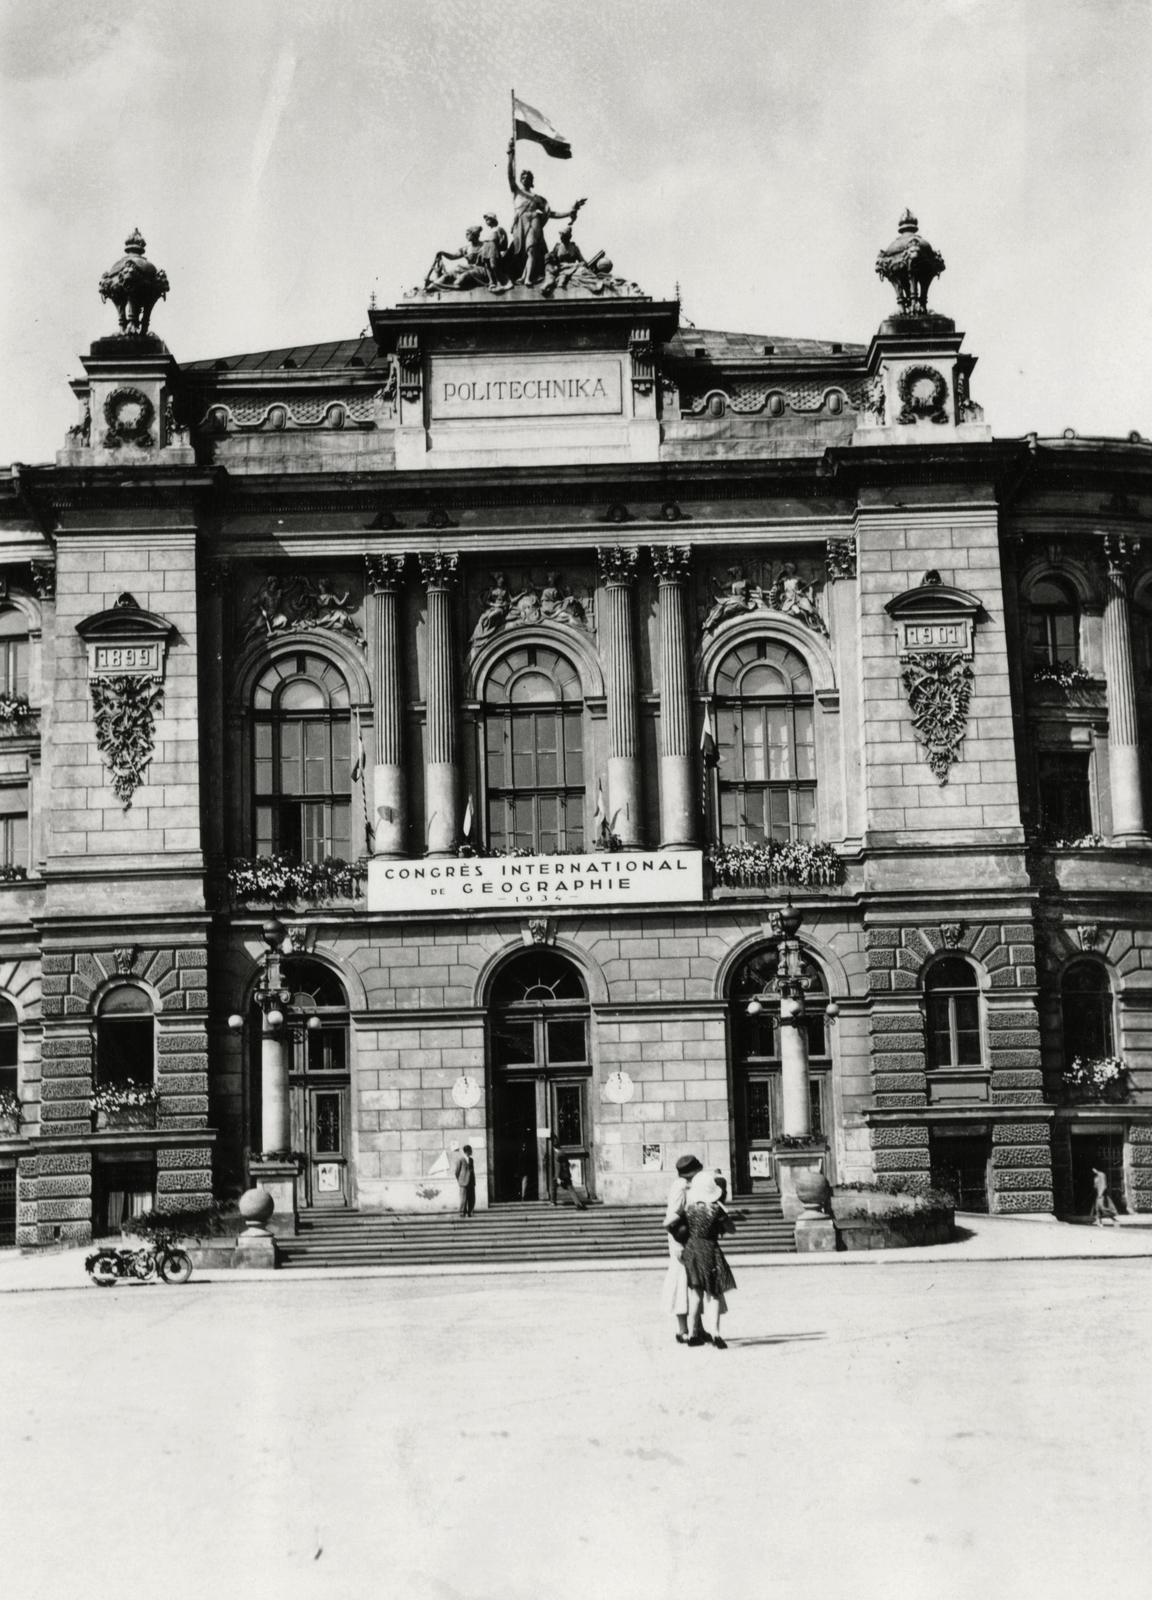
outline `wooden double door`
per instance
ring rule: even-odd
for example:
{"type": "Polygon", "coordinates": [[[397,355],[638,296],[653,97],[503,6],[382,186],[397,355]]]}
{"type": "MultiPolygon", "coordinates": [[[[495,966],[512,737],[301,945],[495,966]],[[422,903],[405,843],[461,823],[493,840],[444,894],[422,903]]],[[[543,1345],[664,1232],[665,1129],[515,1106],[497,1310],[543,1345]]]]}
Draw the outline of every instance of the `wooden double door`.
{"type": "Polygon", "coordinates": [[[342,1024],[303,1030],[302,1037],[294,1042],[290,1079],[292,1149],[303,1159],[298,1201],[303,1207],[342,1208],[351,1202],[349,1154],[350,1140],[350,1085],[347,1056],[347,1028],[342,1024]]]}

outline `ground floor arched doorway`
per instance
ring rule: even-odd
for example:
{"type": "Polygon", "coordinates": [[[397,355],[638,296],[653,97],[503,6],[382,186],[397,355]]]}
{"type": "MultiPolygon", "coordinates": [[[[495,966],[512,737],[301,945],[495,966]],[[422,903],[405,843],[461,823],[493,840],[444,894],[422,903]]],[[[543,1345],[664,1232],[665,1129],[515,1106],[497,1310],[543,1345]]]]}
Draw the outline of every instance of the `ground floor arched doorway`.
{"type": "Polygon", "coordinates": [[[513,958],[497,975],[490,994],[489,1041],[492,1146],[491,1191],[494,1203],[545,1201],[568,1198],[567,1178],[573,1195],[594,1193],[589,1010],[583,979],[574,964],[551,950],[533,950],[513,958]]]}

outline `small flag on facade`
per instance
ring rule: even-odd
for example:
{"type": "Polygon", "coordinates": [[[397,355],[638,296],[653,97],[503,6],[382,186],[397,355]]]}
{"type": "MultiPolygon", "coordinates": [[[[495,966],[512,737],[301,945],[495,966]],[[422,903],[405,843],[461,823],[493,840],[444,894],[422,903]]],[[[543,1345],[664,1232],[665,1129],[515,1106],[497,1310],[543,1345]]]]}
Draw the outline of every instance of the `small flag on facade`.
{"type": "Polygon", "coordinates": [[[364,774],[367,764],[365,748],[363,742],[359,715],[358,710],[355,715],[356,737],[356,753],[351,772],[351,779],[353,783],[359,782],[364,774]]]}
{"type": "Polygon", "coordinates": [[[719,761],[719,755],[713,731],[710,708],[706,706],[700,744],[703,760],[706,765],[717,765],[719,761]]]}
{"type": "Polygon", "coordinates": [[[594,821],[595,832],[598,839],[603,840],[609,830],[608,818],[603,793],[602,780],[597,779],[597,800],[594,821]]]}
{"type": "Polygon", "coordinates": [[[472,796],[469,795],[464,816],[462,830],[464,839],[470,839],[473,825],[473,805],[472,796]]]}
{"type": "Polygon", "coordinates": [[[514,131],[516,139],[536,142],[543,146],[547,153],[557,159],[569,159],[572,155],[572,149],[569,142],[539,111],[513,96],[514,131]]]}

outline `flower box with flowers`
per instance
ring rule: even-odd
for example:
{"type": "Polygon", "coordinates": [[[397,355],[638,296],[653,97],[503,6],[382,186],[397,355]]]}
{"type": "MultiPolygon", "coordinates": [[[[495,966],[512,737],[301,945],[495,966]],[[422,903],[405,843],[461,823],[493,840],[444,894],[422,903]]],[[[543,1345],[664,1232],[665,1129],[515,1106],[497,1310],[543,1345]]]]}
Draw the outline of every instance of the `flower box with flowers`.
{"type": "Polygon", "coordinates": [[[843,881],[845,863],[832,846],[824,843],[768,840],[760,844],[725,844],[712,847],[706,856],[712,867],[714,885],[721,888],[771,888],[776,886],[805,887],[833,886],[843,881]]]}
{"type": "Polygon", "coordinates": [[[1032,684],[1038,687],[1055,687],[1063,690],[1086,689],[1100,686],[1091,674],[1078,665],[1065,661],[1054,663],[1044,663],[1034,666],[1032,674],[1032,684]]]}
{"type": "Polygon", "coordinates": [[[10,1091],[2,1091],[0,1095],[0,1137],[13,1137],[19,1135],[21,1124],[21,1106],[18,1096],[10,1091]]]}
{"type": "Polygon", "coordinates": [[[0,734],[24,731],[34,718],[34,713],[25,695],[13,695],[0,690],[0,734]]]}
{"type": "Polygon", "coordinates": [[[229,866],[227,876],[230,893],[234,901],[253,902],[276,905],[340,899],[353,900],[363,896],[366,868],[334,857],[318,862],[301,862],[282,857],[260,857],[234,860],[229,866]]]}
{"type": "Polygon", "coordinates": [[[1129,1094],[1128,1069],[1121,1058],[1114,1057],[1087,1059],[1077,1056],[1063,1074],[1062,1082],[1065,1100],[1073,1104],[1096,1103],[1119,1103],[1127,1099],[1129,1094]]]}
{"type": "Polygon", "coordinates": [[[92,1112],[97,1130],[120,1128],[152,1128],[156,1126],[156,1117],[158,1096],[156,1087],[130,1082],[120,1085],[105,1085],[97,1087],[92,1098],[92,1112]]]}

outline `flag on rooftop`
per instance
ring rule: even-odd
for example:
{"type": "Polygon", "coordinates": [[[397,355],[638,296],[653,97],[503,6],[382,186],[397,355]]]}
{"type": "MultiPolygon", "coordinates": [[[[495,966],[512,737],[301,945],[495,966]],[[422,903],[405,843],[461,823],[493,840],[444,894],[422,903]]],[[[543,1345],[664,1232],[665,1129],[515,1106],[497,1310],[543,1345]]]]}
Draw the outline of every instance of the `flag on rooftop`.
{"type": "Polygon", "coordinates": [[[536,142],[542,145],[547,153],[557,159],[569,159],[572,155],[571,144],[539,111],[523,102],[513,95],[514,130],[516,139],[536,142]]]}

